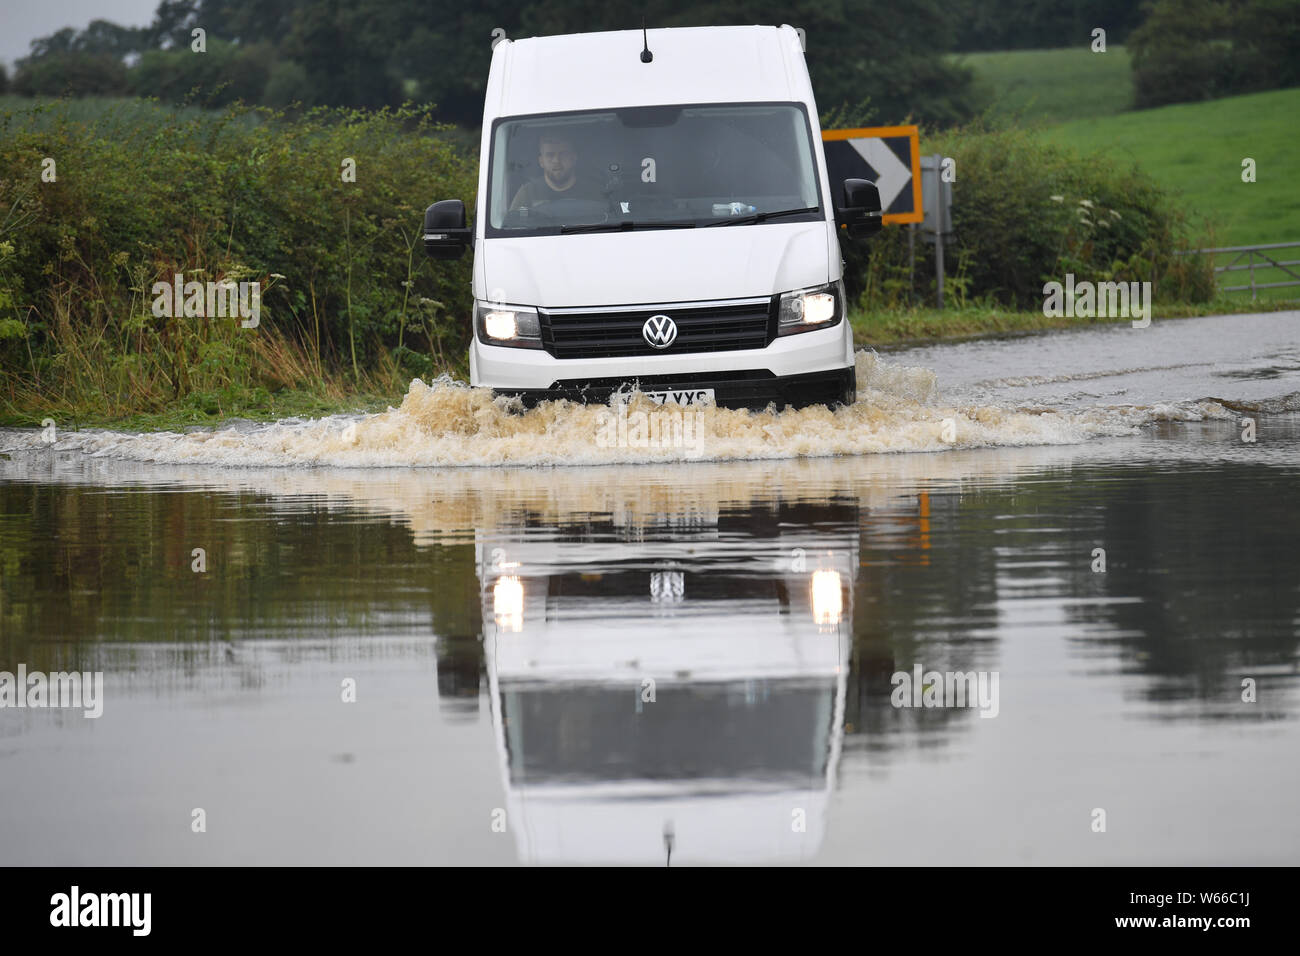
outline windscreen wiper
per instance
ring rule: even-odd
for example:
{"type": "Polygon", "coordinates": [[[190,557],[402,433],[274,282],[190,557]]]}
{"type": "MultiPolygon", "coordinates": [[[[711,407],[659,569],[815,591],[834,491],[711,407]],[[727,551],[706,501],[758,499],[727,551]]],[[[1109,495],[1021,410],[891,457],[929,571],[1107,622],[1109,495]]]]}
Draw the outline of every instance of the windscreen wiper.
{"type": "Polygon", "coordinates": [[[820,207],[808,207],[803,208],[763,212],[742,216],[729,217],[702,224],[705,227],[760,223],[776,217],[781,217],[807,213],[820,212],[820,207]]]}
{"type": "Polygon", "coordinates": [[[695,228],[696,224],[693,220],[677,221],[646,221],[638,222],[630,221],[577,225],[563,225],[560,229],[561,234],[612,231],[631,231],[643,229],[695,228]]]}

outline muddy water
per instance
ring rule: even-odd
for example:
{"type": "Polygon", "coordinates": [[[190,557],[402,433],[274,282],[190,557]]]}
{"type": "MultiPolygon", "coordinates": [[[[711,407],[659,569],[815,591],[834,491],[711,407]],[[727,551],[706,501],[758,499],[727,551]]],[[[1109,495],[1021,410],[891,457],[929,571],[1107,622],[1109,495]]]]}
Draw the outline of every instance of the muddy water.
{"type": "MultiPolygon", "coordinates": [[[[865,350],[857,358],[859,401],[851,408],[754,412],[715,408],[661,408],[633,393],[622,410],[557,401],[526,411],[464,384],[442,379],[430,385],[416,379],[399,407],[373,416],[340,415],[311,421],[292,420],[266,425],[243,423],[222,429],[147,435],[95,432],[64,434],[51,451],[152,462],[260,466],[405,467],[512,465],[589,465],[652,461],[737,460],[946,450],[956,448],[1076,443],[1098,436],[1126,434],[1154,421],[1228,417],[1230,413],[1215,401],[1182,401],[1146,407],[1123,406],[1072,410],[989,402],[954,404],[936,392],[934,372],[927,367],[903,365],[865,350]]],[[[42,448],[39,433],[11,438],[16,447],[42,448]]]]}
{"type": "Polygon", "coordinates": [[[656,447],[635,437],[658,411],[634,395],[624,413],[555,405],[520,415],[449,383],[414,384],[400,408],[381,414],[173,435],[0,432],[0,672],[103,672],[102,717],[71,707],[0,708],[0,861],[18,863],[816,862],[821,863],[1300,863],[1300,824],[1292,813],[1300,777],[1300,485],[1300,315],[1279,315],[1111,328],[859,356],[860,403],[850,410],[754,414],[707,409],[656,447]],[[951,675],[971,675],[970,696],[957,699],[951,675]]]}

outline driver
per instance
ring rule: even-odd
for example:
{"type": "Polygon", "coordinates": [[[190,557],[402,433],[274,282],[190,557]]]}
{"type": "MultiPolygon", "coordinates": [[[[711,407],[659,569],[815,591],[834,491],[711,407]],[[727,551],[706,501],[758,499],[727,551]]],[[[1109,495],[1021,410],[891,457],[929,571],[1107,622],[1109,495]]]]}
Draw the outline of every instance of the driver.
{"type": "Polygon", "coordinates": [[[513,210],[551,200],[567,198],[604,201],[605,197],[602,187],[596,180],[577,173],[578,155],[572,139],[566,134],[558,132],[545,132],[540,136],[538,162],[544,175],[527,183],[518,190],[509,207],[513,210]]]}

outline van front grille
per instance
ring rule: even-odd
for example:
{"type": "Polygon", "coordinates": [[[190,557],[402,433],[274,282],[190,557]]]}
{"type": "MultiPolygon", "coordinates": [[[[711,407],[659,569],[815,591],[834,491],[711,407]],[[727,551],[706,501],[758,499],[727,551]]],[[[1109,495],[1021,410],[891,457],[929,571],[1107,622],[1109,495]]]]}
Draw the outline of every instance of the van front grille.
{"type": "Polygon", "coordinates": [[[636,307],[632,309],[571,309],[539,310],[543,348],[558,359],[688,354],[765,348],[775,335],[777,298],[636,307]],[[643,327],[649,318],[666,314],[678,328],[676,338],[667,348],[653,348],[643,335],[643,327]]]}

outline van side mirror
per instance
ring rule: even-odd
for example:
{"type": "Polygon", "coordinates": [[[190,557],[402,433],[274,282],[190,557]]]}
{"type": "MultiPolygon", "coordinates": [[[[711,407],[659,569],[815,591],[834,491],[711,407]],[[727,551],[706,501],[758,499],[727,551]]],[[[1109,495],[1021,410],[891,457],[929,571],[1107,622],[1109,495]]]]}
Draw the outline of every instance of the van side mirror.
{"type": "Polygon", "coordinates": [[[461,258],[470,243],[471,231],[466,224],[466,213],[464,203],[460,200],[445,200],[434,203],[426,210],[424,224],[424,244],[427,257],[434,259],[452,260],[461,258]]]}
{"type": "Polygon", "coordinates": [[[883,224],[880,196],[876,185],[866,180],[858,179],[846,179],[843,184],[843,204],[837,211],[837,226],[851,239],[867,238],[879,232],[883,224]]]}

